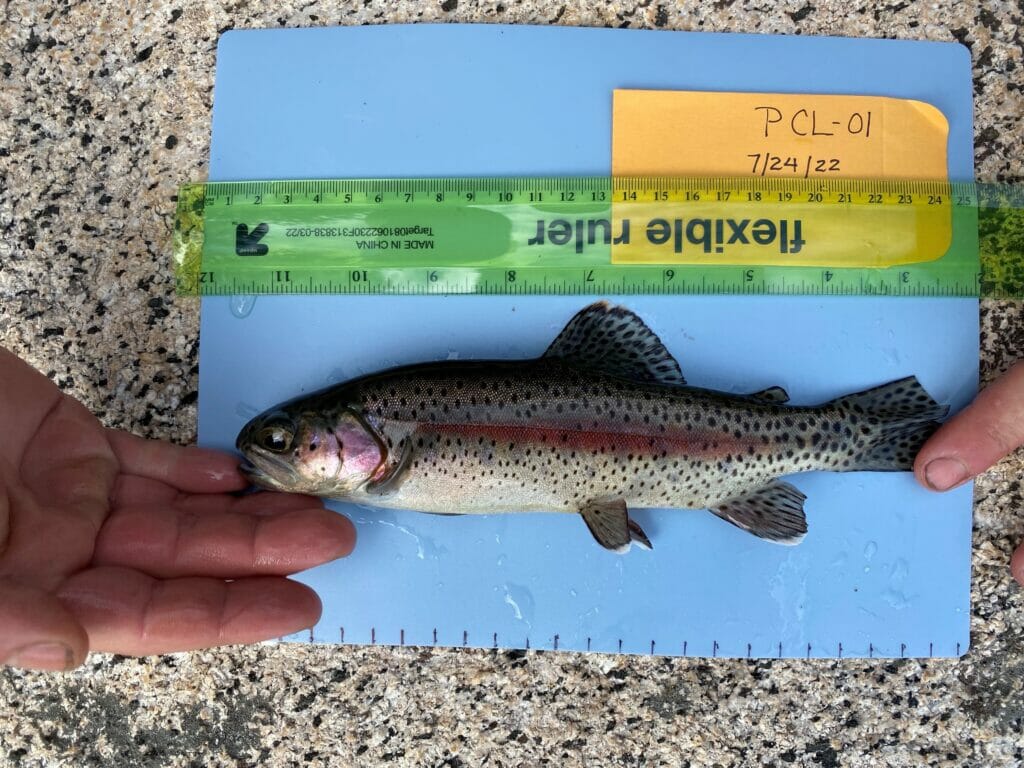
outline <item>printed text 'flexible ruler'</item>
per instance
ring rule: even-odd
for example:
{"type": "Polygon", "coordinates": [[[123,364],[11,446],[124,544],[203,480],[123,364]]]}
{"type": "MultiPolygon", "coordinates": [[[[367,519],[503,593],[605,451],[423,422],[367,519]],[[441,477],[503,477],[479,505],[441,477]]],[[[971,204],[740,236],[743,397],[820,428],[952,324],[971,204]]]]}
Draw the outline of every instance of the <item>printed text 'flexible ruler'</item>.
{"type": "Polygon", "coordinates": [[[842,179],[561,177],[557,178],[446,178],[220,182],[182,186],[178,195],[174,250],[178,292],[187,295],[276,294],[633,294],[772,294],[1024,297],[1024,191],[1011,185],[842,179]]]}

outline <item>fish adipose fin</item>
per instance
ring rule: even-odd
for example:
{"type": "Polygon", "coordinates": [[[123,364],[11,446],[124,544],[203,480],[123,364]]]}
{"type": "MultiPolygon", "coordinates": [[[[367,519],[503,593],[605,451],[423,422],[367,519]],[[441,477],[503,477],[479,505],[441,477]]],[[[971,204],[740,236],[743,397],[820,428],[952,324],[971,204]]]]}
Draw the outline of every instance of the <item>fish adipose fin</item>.
{"type": "Polygon", "coordinates": [[[808,531],[803,506],[806,496],[794,486],[784,482],[775,481],[745,495],[731,499],[710,510],[719,517],[761,538],[782,544],[793,545],[798,544],[808,531]]]}
{"type": "Polygon", "coordinates": [[[755,399],[777,404],[783,404],[789,401],[789,396],[787,392],[784,388],[777,386],[773,386],[753,393],[747,396],[755,399]]]}
{"type": "Polygon", "coordinates": [[[868,424],[861,423],[856,427],[861,433],[859,441],[861,449],[834,469],[840,471],[908,471],[912,469],[915,457],[924,443],[939,426],[938,420],[948,414],[948,406],[937,403],[926,391],[915,377],[911,376],[872,389],[838,398],[832,403],[860,417],[867,416],[868,424]]]}
{"type": "Polygon", "coordinates": [[[677,362],[654,332],[636,315],[627,309],[601,302],[590,305],[575,315],[545,352],[544,357],[560,358],[578,365],[636,381],[678,386],[685,385],[685,380],[677,362]]]}
{"type": "Polygon", "coordinates": [[[646,549],[653,549],[650,541],[640,526],[628,517],[625,501],[620,499],[612,501],[591,502],[581,510],[582,517],[596,540],[604,547],[620,554],[627,552],[633,542],[646,549]]]}

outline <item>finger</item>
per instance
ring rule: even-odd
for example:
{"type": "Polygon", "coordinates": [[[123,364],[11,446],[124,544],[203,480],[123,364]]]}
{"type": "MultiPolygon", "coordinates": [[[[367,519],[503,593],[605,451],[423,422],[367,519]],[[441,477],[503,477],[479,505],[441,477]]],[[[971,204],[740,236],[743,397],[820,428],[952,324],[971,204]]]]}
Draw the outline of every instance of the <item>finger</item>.
{"type": "Polygon", "coordinates": [[[72,669],[84,661],[88,648],[88,636],[73,614],[53,595],[32,587],[19,584],[7,579],[0,580],[0,664],[30,669],[58,671],[72,669]]]}
{"type": "Polygon", "coordinates": [[[171,504],[181,496],[181,492],[176,488],[161,481],[134,475],[120,474],[116,480],[111,496],[111,504],[113,508],[128,506],[142,503],[155,504],[171,504]]]}
{"type": "Polygon", "coordinates": [[[935,433],[922,448],[915,461],[914,472],[920,483],[933,490],[947,490],[963,483],[985,470],[1024,443],[1024,364],[1019,363],[1006,374],[980,393],[972,404],[955,416],[935,433]]]}
{"type": "Polygon", "coordinates": [[[188,507],[198,512],[206,510],[217,511],[231,505],[241,504],[246,507],[251,506],[253,512],[274,511],[283,509],[322,506],[323,502],[316,497],[300,494],[261,491],[240,497],[231,496],[225,493],[189,494],[158,480],[131,475],[121,475],[117,479],[111,499],[113,508],[141,505],[166,505],[175,504],[188,507]]]}
{"type": "Polygon", "coordinates": [[[1024,544],[1020,544],[1014,553],[1011,560],[1011,572],[1014,578],[1024,587],[1024,544]]]}
{"type": "Polygon", "coordinates": [[[149,440],[118,430],[108,430],[108,438],[124,474],[140,476],[163,482],[180,490],[194,492],[224,492],[243,489],[248,486],[248,482],[238,471],[238,459],[222,452],[192,446],[184,447],[157,440],[149,440]]]}
{"type": "Polygon", "coordinates": [[[194,505],[178,505],[167,507],[141,505],[117,510],[106,522],[97,539],[93,557],[93,564],[130,567],[156,577],[211,576],[219,578],[237,578],[260,574],[283,575],[291,574],[349,554],[355,543],[355,528],[345,516],[323,508],[318,500],[281,494],[265,494],[270,498],[257,506],[258,495],[238,500],[227,497],[206,497],[195,500],[208,506],[219,502],[220,509],[211,508],[197,512],[194,505]]]}
{"type": "Polygon", "coordinates": [[[321,604],[315,593],[304,585],[283,578],[258,577],[229,582],[206,578],[159,580],[126,568],[96,568],[75,575],[60,589],[59,596],[85,628],[93,650],[134,655],[158,654],[238,643],[251,643],[283,636],[311,626],[319,619],[321,604]]]}
{"type": "Polygon", "coordinates": [[[0,441],[0,456],[17,465],[21,463],[21,454],[48,413],[61,402],[63,395],[53,382],[9,351],[0,346],[0,397],[5,405],[17,402],[18,406],[3,408],[4,440],[0,441]]]}
{"type": "Polygon", "coordinates": [[[238,497],[224,494],[180,495],[175,505],[178,509],[199,514],[228,509],[253,515],[270,515],[289,510],[323,508],[324,504],[323,500],[309,495],[262,491],[238,497]]]}
{"type": "Polygon", "coordinates": [[[116,460],[103,436],[104,431],[94,415],[75,399],[66,396],[61,398],[40,423],[22,457],[20,472],[22,482],[42,504],[63,507],[89,520],[97,528],[106,513],[110,492],[116,473],[116,460]]]}

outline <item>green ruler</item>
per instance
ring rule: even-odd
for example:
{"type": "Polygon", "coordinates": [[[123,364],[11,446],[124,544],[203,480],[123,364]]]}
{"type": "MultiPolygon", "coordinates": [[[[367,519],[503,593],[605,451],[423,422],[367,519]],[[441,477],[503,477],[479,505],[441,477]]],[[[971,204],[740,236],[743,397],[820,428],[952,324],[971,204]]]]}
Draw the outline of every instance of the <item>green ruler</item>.
{"type": "Polygon", "coordinates": [[[1024,193],[1014,186],[932,182],[829,179],[560,177],[556,178],[445,178],[219,182],[181,186],[173,235],[178,292],[185,295],[280,294],[416,294],[445,293],[510,294],[769,294],[1024,297],[1024,193]]]}

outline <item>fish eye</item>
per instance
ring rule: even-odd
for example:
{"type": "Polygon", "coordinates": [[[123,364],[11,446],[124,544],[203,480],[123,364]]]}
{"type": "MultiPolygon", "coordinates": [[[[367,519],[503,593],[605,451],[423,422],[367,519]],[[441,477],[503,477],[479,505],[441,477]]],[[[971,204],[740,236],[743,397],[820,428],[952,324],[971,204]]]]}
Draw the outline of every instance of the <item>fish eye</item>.
{"type": "Polygon", "coordinates": [[[257,441],[261,447],[267,450],[278,453],[284,452],[290,449],[294,438],[294,425],[290,420],[282,419],[276,419],[263,427],[257,435],[257,441]]]}

